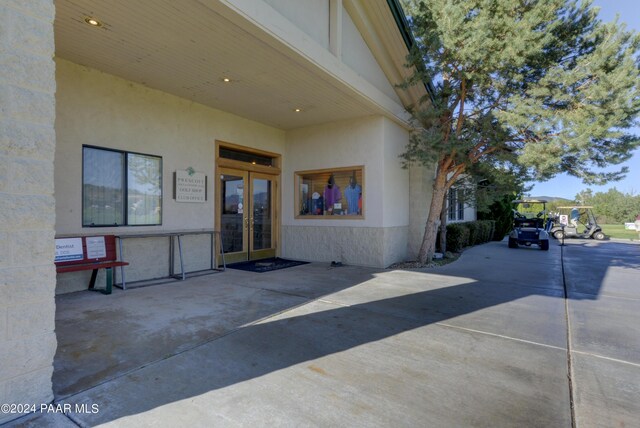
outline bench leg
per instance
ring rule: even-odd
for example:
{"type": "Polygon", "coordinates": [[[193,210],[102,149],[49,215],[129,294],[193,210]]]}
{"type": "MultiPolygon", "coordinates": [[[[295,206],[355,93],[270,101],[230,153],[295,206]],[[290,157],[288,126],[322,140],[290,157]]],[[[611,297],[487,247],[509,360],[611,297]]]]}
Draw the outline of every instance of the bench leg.
{"type": "Polygon", "coordinates": [[[112,293],[113,279],[113,271],[111,267],[105,269],[106,271],[106,287],[104,291],[102,291],[103,294],[108,295],[112,293]]]}
{"type": "Polygon", "coordinates": [[[112,294],[113,278],[113,271],[111,267],[107,267],[109,268],[105,268],[106,274],[106,288],[103,290],[95,290],[95,284],[98,272],[99,269],[94,269],[92,273],[89,285],[89,290],[96,291],[100,291],[104,294],[109,295],[107,294],[112,294]]]}
{"type": "Polygon", "coordinates": [[[98,269],[94,269],[92,273],[89,285],[89,290],[93,290],[95,286],[96,276],[97,278],[98,269]]]}

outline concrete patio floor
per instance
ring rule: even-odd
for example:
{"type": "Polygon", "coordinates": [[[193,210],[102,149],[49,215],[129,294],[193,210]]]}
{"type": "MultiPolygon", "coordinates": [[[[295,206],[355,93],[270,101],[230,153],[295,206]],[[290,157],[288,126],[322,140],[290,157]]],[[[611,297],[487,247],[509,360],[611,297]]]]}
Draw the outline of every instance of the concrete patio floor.
{"type": "Polygon", "coordinates": [[[310,264],[263,274],[234,270],[161,285],[115,292],[111,297],[85,291],[57,297],[56,327],[58,344],[53,381],[56,404],[67,405],[66,412],[37,413],[13,422],[11,426],[356,426],[418,426],[565,427],[638,426],[640,403],[640,244],[573,240],[562,249],[554,240],[548,253],[532,248],[508,249],[506,242],[490,243],[467,250],[457,262],[433,270],[380,270],[348,266],[331,268],[325,264],[310,264]]]}

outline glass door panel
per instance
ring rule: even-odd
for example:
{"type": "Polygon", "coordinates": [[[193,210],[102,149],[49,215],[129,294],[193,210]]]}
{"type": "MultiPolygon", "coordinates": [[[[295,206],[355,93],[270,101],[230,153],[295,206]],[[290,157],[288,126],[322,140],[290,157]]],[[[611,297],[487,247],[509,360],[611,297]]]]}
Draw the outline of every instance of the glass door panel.
{"type": "Polygon", "coordinates": [[[266,258],[275,256],[275,248],[273,236],[274,229],[274,190],[273,177],[257,173],[250,173],[251,187],[251,201],[252,207],[249,221],[251,228],[250,233],[251,237],[250,242],[250,259],[255,259],[266,258]]]}
{"type": "Polygon", "coordinates": [[[233,263],[243,261],[275,257],[275,220],[277,177],[258,173],[219,167],[220,179],[218,190],[219,194],[218,204],[219,223],[222,234],[222,246],[224,250],[226,263],[233,263]]]}
{"type": "Polygon", "coordinates": [[[248,173],[243,171],[227,170],[221,170],[220,179],[220,229],[222,232],[222,245],[224,250],[226,262],[231,263],[248,259],[248,240],[246,235],[246,231],[248,223],[248,214],[247,199],[248,173]]]}

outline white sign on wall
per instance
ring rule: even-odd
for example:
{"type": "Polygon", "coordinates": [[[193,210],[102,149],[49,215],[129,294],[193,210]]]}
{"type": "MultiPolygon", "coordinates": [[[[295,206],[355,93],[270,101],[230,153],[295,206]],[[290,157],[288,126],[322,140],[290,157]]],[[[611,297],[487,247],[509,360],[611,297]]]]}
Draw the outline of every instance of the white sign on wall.
{"type": "Polygon", "coordinates": [[[105,240],[104,236],[99,236],[97,237],[86,237],[85,239],[88,259],[97,259],[106,257],[106,251],[105,240]]]}
{"type": "Polygon", "coordinates": [[[204,173],[195,172],[191,167],[187,170],[177,170],[175,174],[175,198],[176,202],[206,202],[206,197],[207,179],[204,173]]]}
{"type": "Polygon", "coordinates": [[[64,238],[62,239],[55,239],[55,262],[82,260],[83,258],[83,251],[82,238],[64,238]]]}

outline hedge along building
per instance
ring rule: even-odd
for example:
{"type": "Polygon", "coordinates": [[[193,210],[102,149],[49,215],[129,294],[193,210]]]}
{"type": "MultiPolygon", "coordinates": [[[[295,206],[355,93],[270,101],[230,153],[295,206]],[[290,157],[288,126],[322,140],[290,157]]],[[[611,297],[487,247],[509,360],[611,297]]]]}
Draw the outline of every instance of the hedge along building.
{"type": "MultiPolygon", "coordinates": [[[[410,72],[404,67],[408,38],[399,6],[392,0],[279,0],[87,1],[43,0],[36,2],[4,2],[0,7],[0,91],[1,125],[0,232],[4,243],[0,251],[0,402],[45,402],[51,399],[51,365],[56,346],[54,332],[54,294],[86,288],[85,272],[55,276],[53,236],[156,233],[179,230],[221,230],[228,261],[271,256],[382,267],[413,255],[420,245],[430,193],[432,172],[421,169],[402,170],[398,157],[408,141],[409,117],[405,109],[426,93],[424,86],[402,91],[396,87],[410,72]],[[176,191],[177,179],[197,180],[187,184],[194,196],[176,191]]],[[[126,269],[128,281],[166,275],[166,237],[129,240],[121,257],[132,263],[126,269]]],[[[196,270],[209,264],[209,236],[195,235],[185,238],[186,270],[196,270]]]]}

